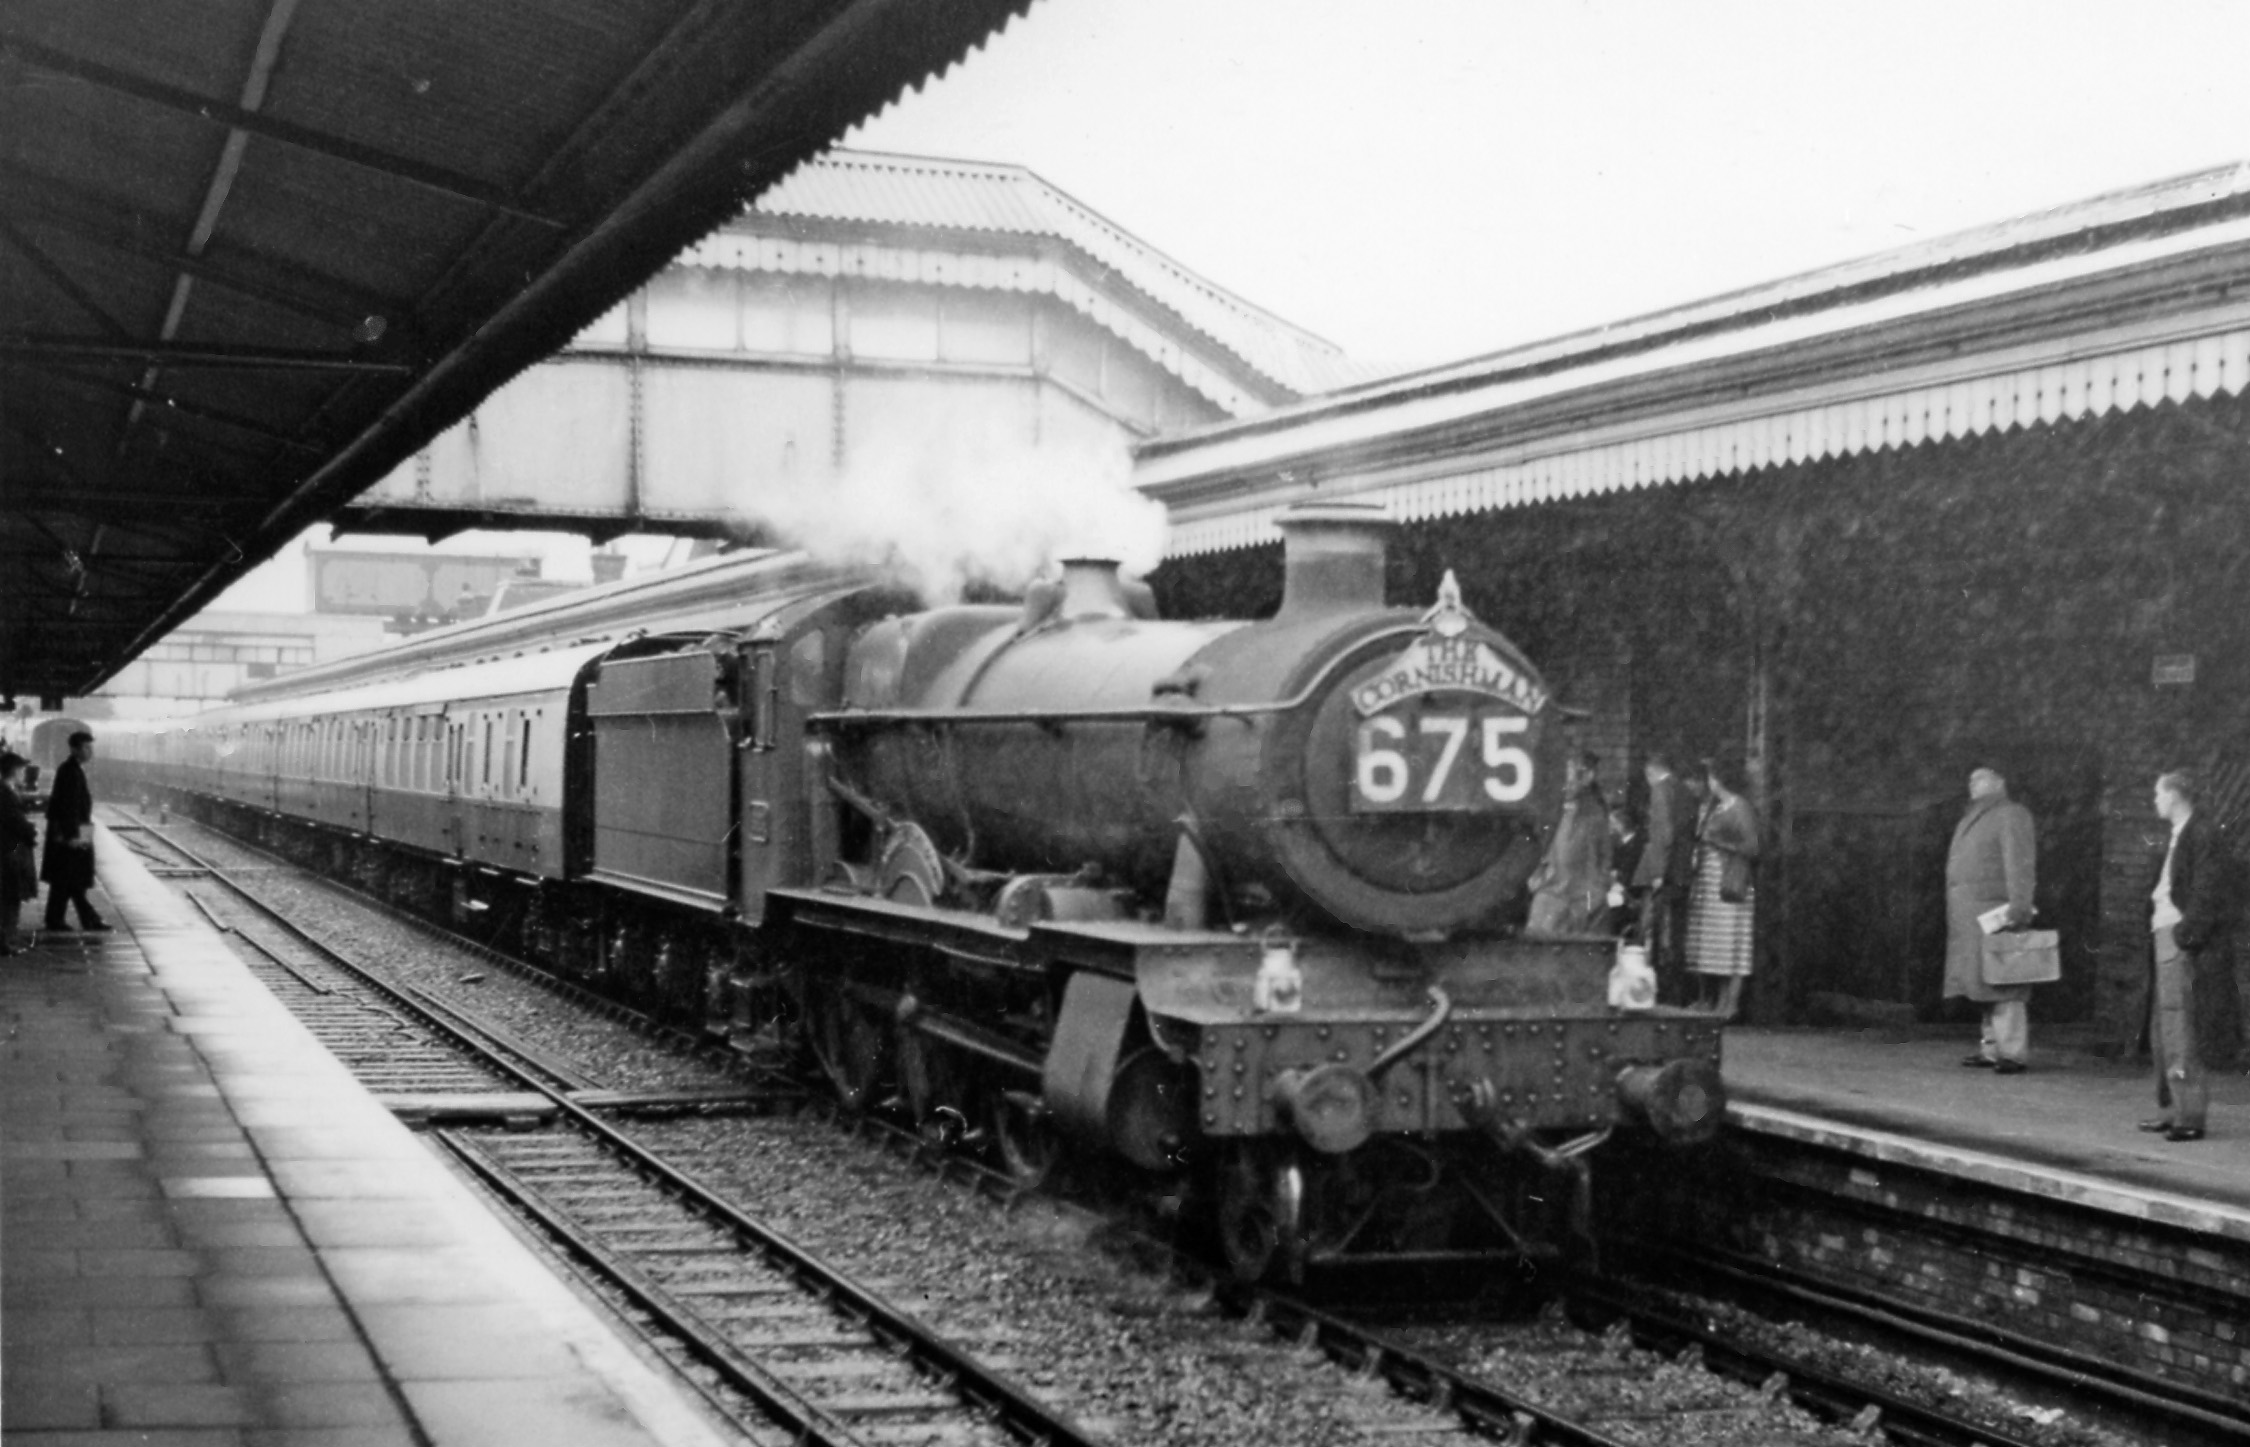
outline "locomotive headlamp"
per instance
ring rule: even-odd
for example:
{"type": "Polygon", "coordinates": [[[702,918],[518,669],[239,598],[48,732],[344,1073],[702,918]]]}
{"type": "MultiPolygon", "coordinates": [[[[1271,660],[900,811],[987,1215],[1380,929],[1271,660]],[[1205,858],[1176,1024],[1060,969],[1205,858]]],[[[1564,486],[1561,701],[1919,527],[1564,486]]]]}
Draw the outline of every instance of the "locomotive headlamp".
{"type": "Polygon", "coordinates": [[[1258,1012],[1296,1014],[1302,1009],[1303,976],[1298,963],[1296,942],[1277,926],[1267,930],[1262,938],[1260,965],[1253,983],[1253,1006],[1258,1012]]]}

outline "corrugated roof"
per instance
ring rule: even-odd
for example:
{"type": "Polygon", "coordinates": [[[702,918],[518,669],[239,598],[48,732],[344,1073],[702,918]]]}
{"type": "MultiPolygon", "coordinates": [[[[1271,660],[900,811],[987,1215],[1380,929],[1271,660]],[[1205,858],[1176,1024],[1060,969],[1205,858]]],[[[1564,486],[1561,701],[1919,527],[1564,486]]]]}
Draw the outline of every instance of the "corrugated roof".
{"type": "Polygon", "coordinates": [[[1274,537],[1273,520],[1289,502],[1313,495],[1381,501],[1399,518],[1435,517],[1596,495],[2250,391],[2250,167],[2234,167],[2115,194],[1695,304],[1631,323],[1426,373],[1238,424],[1163,439],[1140,449],[1135,482],[1173,509],[1170,550],[1182,554],[1253,545],[1274,537]]]}
{"type": "Polygon", "coordinates": [[[837,150],[808,162],[751,206],[758,215],[960,230],[1062,240],[1263,375],[1300,397],[1366,381],[1382,369],[1353,361],[1333,344],[1203,278],[1025,168],[1004,164],[837,150]]]}
{"type": "Polygon", "coordinates": [[[2035,267],[2114,251],[2132,244],[2190,232],[2250,213],[2250,163],[2238,163],[2133,187],[1581,331],[1455,362],[1391,375],[1251,419],[1187,430],[1142,445],[1144,459],[1186,453],[1221,438],[1285,432],[1318,419],[1454,392],[1479,391],[1508,380],[1568,371],[1631,354],[1672,349],[1715,335],[1746,332],[1788,320],[1835,314],[1881,300],[1891,302],[1887,316],[1945,305],[1950,288],[1982,278],[2030,276],[2035,267]]]}

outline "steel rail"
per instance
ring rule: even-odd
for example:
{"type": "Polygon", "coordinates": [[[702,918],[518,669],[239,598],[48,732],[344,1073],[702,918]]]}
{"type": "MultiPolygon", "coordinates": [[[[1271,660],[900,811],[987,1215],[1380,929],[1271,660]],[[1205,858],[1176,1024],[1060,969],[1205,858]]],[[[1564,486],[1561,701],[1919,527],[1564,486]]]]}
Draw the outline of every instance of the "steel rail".
{"type": "Polygon", "coordinates": [[[1571,1281],[1565,1291],[1578,1301],[1615,1315],[1627,1328],[1634,1343],[1672,1356],[1694,1349],[1705,1368],[1719,1375],[1785,1393],[1793,1402],[1820,1417],[1851,1422],[1863,1430],[1879,1427],[1893,1440],[1919,1447],[2039,1447],[2032,1439],[1968,1421],[1888,1391],[1812,1365],[1789,1354],[1762,1348],[1693,1324],[1643,1301],[1628,1285],[1584,1275],[1571,1281]]]}
{"type": "MultiPolygon", "coordinates": [[[[430,1013],[424,1019],[467,1049],[489,1057],[487,1062],[553,1102],[558,1112],[640,1173],[733,1234],[737,1241],[809,1292],[863,1320],[869,1330],[1017,1440],[1047,1447],[1106,1447],[1081,1425],[1049,1408],[1011,1378],[991,1368],[922,1320],[861,1284],[769,1224],[752,1216],[575,1101],[568,1090],[554,1087],[476,1038],[485,1029],[449,1006],[444,1009],[459,1025],[430,1013]]],[[[391,990],[301,927],[277,915],[284,928],[379,988],[391,990]]],[[[234,885],[214,865],[211,875],[271,912],[250,891],[234,885]]],[[[193,860],[193,853],[159,833],[156,837],[193,860]]],[[[420,1014],[425,1008],[409,996],[398,997],[420,1014]]]]}
{"type": "Polygon", "coordinates": [[[592,1279],[620,1291],[707,1366],[721,1374],[728,1385],[757,1402],[760,1408],[804,1442],[822,1447],[867,1447],[863,1437],[735,1346],[691,1307],[683,1304],[624,1257],[607,1246],[501,1164],[453,1130],[431,1132],[458,1159],[505,1202],[534,1221],[591,1272],[592,1279]]]}
{"type": "Polygon", "coordinates": [[[740,1242],[758,1251],[771,1266],[857,1316],[919,1366],[986,1411],[1014,1437],[1032,1443],[1097,1447],[1100,1441],[1075,1422],[1053,1411],[1006,1375],[993,1370],[920,1319],[861,1284],[769,1224],[750,1215],[566,1097],[556,1095],[558,1105],[575,1123],[734,1233],[740,1242]]]}
{"type": "MultiPolygon", "coordinates": [[[[562,1098],[562,1093],[540,1077],[544,1073],[564,1082],[563,1090],[593,1086],[589,1078],[508,1035],[504,1030],[477,1020],[416,987],[387,981],[290,919],[282,910],[259,897],[254,891],[177,842],[152,829],[146,831],[208,872],[205,877],[226,887],[261,912],[282,931],[373,991],[409,1011],[424,1025],[479,1057],[484,1063],[533,1091],[562,1098]]],[[[236,929],[236,935],[279,963],[273,953],[236,929]]],[[[302,980],[300,973],[284,963],[282,967],[302,980]]]]}
{"type": "MultiPolygon", "coordinates": [[[[1222,1307],[1304,1347],[1316,1349],[1347,1370],[1381,1379],[1402,1397],[1454,1413],[1470,1430],[1501,1435],[1513,1443],[1611,1447],[1619,1440],[1479,1377],[1457,1370],[1360,1325],[1273,1290],[1232,1282],[1222,1271],[1168,1243],[1140,1233],[1142,1245],[1167,1259],[1176,1275],[1203,1283],[1222,1307]]],[[[1635,1299],[1629,1287],[1583,1275],[1565,1289],[1622,1319],[1636,1342],[1675,1353],[1692,1349],[1713,1373],[1781,1393],[1815,1415],[1866,1430],[1879,1425],[1892,1439],[1919,1447],[2034,1447],[2027,1439],[1924,1406],[1885,1390],[1821,1370],[1792,1355],[1764,1349],[1690,1324],[1635,1299]]],[[[961,1168],[981,1186],[989,1181],[1006,1202],[1043,1193],[989,1167],[935,1149],[919,1135],[839,1106],[832,1113],[855,1134],[876,1129],[944,1177],[961,1168]]],[[[568,990],[576,986],[473,942],[465,942],[491,958],[568,990]]],[[[2064,1393],[2082,1397],[2085,1385],[2076,1375],[2048,1373],[2044,1380],[2064,1393]]],[[[605,1136],[617,1133],[558,1095],[558,1105],[605,1136]]],[[[435,933],[445,934],[410,914],[371,898],[369,902],[435,933]]],[[[358,898],[369,898],[346,885],[333,886],[358,898]]],[[[1990,1358],[1969,1342],[1961,1350],[1990,1358]]],[[[2003,1365],[2021,1365],[2002,1355],[2003,1365]]]]}
{"type": "MultiPolygon", "coordinates": [[[[1134,1245],[1165,1263],[1171,1275],[1209,1290],[1214,1301],[1243,1320],[1264,1325],[1278,1338],[1318,1351],[1347,1371],[1380,1379],[1402,1398],[1453,1414],[1471,1431],[1496,1435],[1519,1446],[1613,1444],[1619,1439],[1510,1391],[1504,1386],[1447,1366],[1368,1327],[1271,1289],[1232,1282],[1221,1268],[1168,1242],[1134,1230],[1134,1245]]],[[[1913,1447],[2038,1447],[2031,1440],[1939,1411],[1889,1392],[1687,1323],[1639,1302],[1602,1295],[1622,1292],[1615,1284],[1582,1278],[1570,1289],[1620,1315],[1636,1343],[1675,1356],[1692,1347],[1700,1364],[1715,1375],[1783,1394],[1813,1415],[1863,1431],[1881,1430],[1890,1440],[1913,1447]]],[[[869,1134],[945,1180],[960,1175],[969,1186],[1011,1205],[1028,1196],[1072,1208],[1078,1203],[1026,1186],[1000,1170],[939,1150],[917,1133],[838,1106],[833,1117],[854,1137],[869,1134]]]]}
{"type": "MultiPolygon", "coordinates": [[[[521,978],[531,980],[580,1007],[731,1074],[753,1077],[767,1074],[738,1052],[666,1023],[545,968],[436,923],[425,916],[373,894],[353,884],[315,871],[232,835],[217,826],[198,822],[198,826],[224,835],[231,844],[274,862],[269,866],[252,866],[290,870],[447,946],[461,950],[521,978]]],[[[125,827],[145,830],[172,847],[180,848],[154,826],[137,824],[125,827]]]]}
{"type": "MultiPolygon", "coordinates": [[[[756,1073],[737,1053],[712,1047],[688,1033],[667,1025],[564,978],[463,935],[445,929],[416,914],[354,887],[227,835],[228,842],[275,862],[250,869],[291,870],[425,935],[524,978],[531,979],[587,1009],[647,1037],[673,1045],[706,1064],[718,1065],[739,1076],[756,1073]]],[[[278,920],[313,948],[334,954],[332,947],[302,932],[233,877],[241,869],[219,870],[158,827],[144,822],[124,827],[148,835],[196,864],[197,871],[215,878],[278,920]]],[[[540,1053],[487,1022],[477,1022],[475,1028],[535,1062],[540,1053]]],[[[415,992],[438,1009],[453,1009],[430,994],[415,992]]],[[[569,1076],[569,1069],[557,1066],[558,1077],[569,1076]]],[[[582,1079],[585,1088],[600,1089],[599,1085],[582,1079]]]]}
{"type": "MultiPolygon", "coordinates": [[[[1384,1337],[1380,1332],[1271,1289],[1232,1282],[1220,1268],[1171,1244],[1137,1232],[1136,1245],[1166,1261],[1173,1275],[1203,1285],[1225,1309],[1303,1347],[1317,1349],[1347,1371],[1378,1377],[1405,1399],[1453,1412],[1471,1430],[1501,1434],[1514,1444],[1583,1444],[1615,1441],[1594,1428],[1508,1391],[1504,1386],[1459,1371],[1384,1337]]],[[[1692,1347],[1702,1366],[1717,1375],[1780,1394],[1817,1416],[1867,1432],[1878,1427],[1892,1440],[1915,1447],[2037,1447],[2031,1440],[1930,1408],[1890,1392],[1682,1321],[1639,1300],[1620,1284],[1583,1275],[1570,1281],[1568,1291],[1620,1317],[1638,1344],[1675,1356],[1692,1347]]],[[[945,1179],[960,1165],[973,1185],[1010,1202],[1030,1193],[1054,1200],[987,1166],[946,1156],[917,1134],[838,1107],[837,1116],[856,1136],[872,1129],[945,1179]]]]}
{"type": "Polygon", "coordinates": [[[2189,1440],[2250,1445],[2250,1418],[2238,1403],[2220,1395],[2026,1337],[1992,1325],[1881,1298],[1873,1293],[1819,1280],[1787,1268],[1708,1247],[1690,1252],[1677,1247],[1636,1246],[1664,1268],[1723,1282],[1738,1290],[1766,1295],[1894,1337],[1902,1337],[2110,1408],[2166,1423],[2169,1441],[2189,1440]]]}

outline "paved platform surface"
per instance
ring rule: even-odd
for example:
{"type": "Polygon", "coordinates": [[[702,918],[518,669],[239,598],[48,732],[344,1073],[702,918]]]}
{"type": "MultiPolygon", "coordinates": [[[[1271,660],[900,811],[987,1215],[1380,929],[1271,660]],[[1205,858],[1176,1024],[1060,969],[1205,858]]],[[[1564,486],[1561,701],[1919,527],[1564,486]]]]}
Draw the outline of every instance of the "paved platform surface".
{"type": "Polygon", "coordinates": [[[61,936],[0,963],[0,1414],[9,1447],[296,1447],[644,1447],[704,1447],[722,1439],[320,1046],[227,949],[220,936],[106,829],[98,836],[99,905],[118,928],[112,935],[61,936]]]}
{"type": "Polygon", "coordinates": [[[1733,1122],[1742,1128],[1811,1139],[2129,1214],[2167,1219],[2250,1241],[2250,1079],[2239,1071],[2213,1075],[2207,1137],[2203,1141],[2174,1143],[2135,1127],[2158,1112],[2150,1068],[2069,1048],[2066,1035],[2042,1043],[2036,1024],[2028,1071],[2008,1077],[1959,1065],[1976,1047],[1976,1026],[1806,1030],[1729,1029],[1724,1064],[1733,1122]]]}

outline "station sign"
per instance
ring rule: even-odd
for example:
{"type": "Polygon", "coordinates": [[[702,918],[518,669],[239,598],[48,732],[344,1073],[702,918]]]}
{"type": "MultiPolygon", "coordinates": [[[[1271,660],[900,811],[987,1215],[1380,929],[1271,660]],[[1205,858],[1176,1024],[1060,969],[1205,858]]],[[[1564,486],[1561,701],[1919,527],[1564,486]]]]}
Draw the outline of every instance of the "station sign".
{"type": "Polygon", "coordinates": [[[2155,655],[2152,666],[2151,683],[2156,686],[2184,686],[2193,684],[2196,676],[2196,656],[2192,654],[2155,655]]]}

